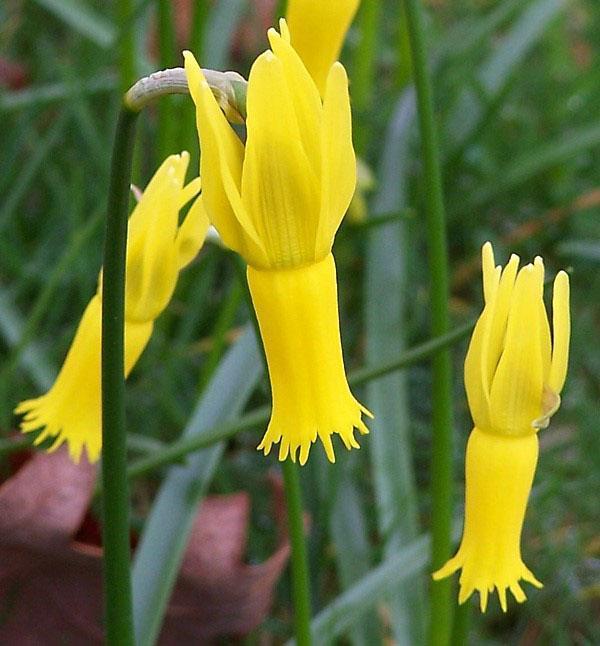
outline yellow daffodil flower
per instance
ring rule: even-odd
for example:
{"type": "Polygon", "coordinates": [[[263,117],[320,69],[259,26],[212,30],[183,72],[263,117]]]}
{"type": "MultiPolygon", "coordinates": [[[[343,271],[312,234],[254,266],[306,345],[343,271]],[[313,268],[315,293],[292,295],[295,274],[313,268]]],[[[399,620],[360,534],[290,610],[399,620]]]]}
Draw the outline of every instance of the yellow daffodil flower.
{"type": "Polygon", "coordinates": [[[268,429],[258,448],[269,454],[272,444],[280,442],[279,459],[291,458],[305,464],[312,443],[319,437],[331,462],[335,461],[331,435],[337,432],[347,448],[358,447],[353,431],[368,432],[360,413],[370,414],[352,396],[344,372],[337,308],[336,272],[331,250],[334,237],[355,189],[356,165],[351,136],[351,119],[347,78],[343,65],[336,63],[330,68],[323,102],[312,78],[291,45],[286,22],[281,20],[281,35],[272,29],[268,34],[271,48],[256,59],[250,74],[247,95],[247,140],[244,146],[221,112],[193,54],[184,52],[189,89],[197,107],[197,122],[202,151],[203,196],[207,212],[225,244],[242,255],[248,264],[247,276],[267,357],[273,397],[273,410],[268,429]]]}
{"type": "MultiPolygon", "coordinates": [[[[185,176],[189,161],[189,153],[167,157],[157,171],[142,195],[129,220],[128,244],[126,264],[125,327],[125,376],[129,374],[149,341],[155,320],[168,304],[175,289],[179,271],[195,257],[204,242],[208,220],[201,201],[196,199],[182,224],[178,226],[179,210],[199,192],[200,180],[196,179],[184,186],[185,176]]],[[[84,446],[90,461],[97,461],[101,450],[101,275],[98,290],[88,305],[80,322],[74,339],[58,377],[49,391],[41,397],[21,402],[14,412],[25,415],[20,425],[23,433],[42,429],[35,441],[36,445],[50,437],[54,437],[51,452],[67,441],[71,458],[78,463],[84,446]]]]}
{"type": "Polygon", "coordinates": [[[288,25],[291,36],[291,44],[302,60],[317,86],[323,97],[326,89],[328,75],[331,67],[338,58],[347,32],[359,6],[360,0],[289,0],[286,15],[288,25]]]}
{"type": "Polygon", "coordinates": [[[489,593],[497,589],[502,609],[507,610],[506,591],[508,587],[519,604],[527,597],[518,582],[522,579],[538,587],[543,587],[522,561],[520,546],[521,530],[538,457],[538,429],[547,427],[551,416],[558,410],[567,370],[570,328],[568,275],[562,271],[555,277],[553,293],[553,328],[551,333],[543,299],[544,267],[540,257],[518,271],[519,258],[514,254],[504,269],[495,265],[491,244],[485,243],[482,252],[485,307],[473,333],[465,363],[465,383],[469,405],[475,426],[468,441],[466,456],[466,499],[463,538],[457,554],[432,576],[437,580],[446,577],[461,568],[459,603],[463,603],[475,590],[479,591],[481,612],[486,610],[489,593]]]}

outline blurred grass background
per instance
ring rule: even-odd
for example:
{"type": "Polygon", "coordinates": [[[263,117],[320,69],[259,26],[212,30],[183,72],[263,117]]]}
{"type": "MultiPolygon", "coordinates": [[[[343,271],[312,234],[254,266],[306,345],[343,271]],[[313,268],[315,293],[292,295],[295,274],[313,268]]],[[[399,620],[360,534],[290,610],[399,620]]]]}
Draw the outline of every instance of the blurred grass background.
{"type": "MultiPolygon", "coordinates": [[[[524,559],[546,586],[504,616],[495,600],[485,617],[473,612],[468,638],[474,644],[600,644],[600,536],[597,511],[600,486],[600,271],[600,7],[596,0],[429,0],[426,10],[448,214],[452,277],[452,317],[457,326],[478,315],[482,301],[478,254],[483,241],[492,240],[501,263],[514,251],[527,260],[541,253],[551,276],[560,268],[571,269],[573,330],[571,367],[560,412],[541,436],[542,451],[523,537],[524,559]]],[[[216,0],[185,11],[186,3],[143,0],[131,4],[81,0],[5,0],[0,7],[0,52],[3,86],[0,95],[0,430],[4,438],[14,429],[13,406],[47,388],[60,366],[80,315],[94,290],[100,261],[109,161],[118,103],[120,45],[133,36],[138,75],[181,63],[181,48],[193,49],[203,66],[247,72],[254,56],[266,47],[262,13],[273,3],[256,0],[216,0]]],[[[336,242],[344,350],[348,369],[382,362],[427,339],[429,315],[418,141],[405,28],[398,0],[363,0],[342,55],[351,79],[356,148],[374,176],[365,213],[346,218],[336,242]]],[[[338,463],[332,468],[316,447],[302,473],[306,502],[313,520],[309,542],[314,613],[320,612],[348,587],[358,593],[358,605],[341,608],[334,637],[322,632],[317,643],[375,644],[390,636],[401,644],[422,643],[427,611],[425,594],[429,580],[424,570],[395,584],[393,575],[376,595],[362,577],[429,528],[429,369],[425,362],[364,385],[358,395],[378,415],[360,453],[338,453],[338,463]]],[[[174,299],[158,323],[151,343],[128,383],[128,420],[136,452],[178,438],[230,345],[241,335],[248,313],[231,255],[208,242],[198,259],[183,274],[174,299]]],[[[264,478],[277,462],[254,451],[264,426],[259,425],[228,440],[208,467],[202,492],[250,491],[255,505],[247,558],[262,560],[275,540],[264,478]]],[[[199,158],[191,100],[170,96],[142,115],[134,182],[143,187],[164,155],[186,149],[199,158]]],[[[470,422],[461,380],[466,341],[455,346],[455,439],[456,517],[461,517],[463,455],[470,422]]],[[[289,581],[282,580],[271,616],[247,643],[279,642],[290,636],[289,581]]],[[[157,469],[134,480],[135,522],[140,528],[165,473],[157,469]]],[[[268,386],[248,374],[248,407],[268,403],[268,386]]]]}

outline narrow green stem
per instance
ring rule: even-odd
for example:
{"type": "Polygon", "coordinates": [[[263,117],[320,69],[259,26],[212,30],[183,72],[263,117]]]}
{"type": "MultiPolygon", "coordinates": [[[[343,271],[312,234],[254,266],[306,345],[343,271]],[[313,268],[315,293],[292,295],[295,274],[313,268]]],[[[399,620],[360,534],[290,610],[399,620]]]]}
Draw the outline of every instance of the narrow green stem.
{"type": "MultiPolygon", "coordinates": [[[[291,546],[292,598],[294,609],[294,617],[296,644],[300,646],[308,646],[312,643],[310,632],[310,583],[307,551],[305,541],[301,487],[297,465],[288,458],[282,465],[288,522],[288,528],[291,546]]],[[[260,331],[246,277],[246,267],[241,258],[236,257],[235,261],[239,279],[244,288],[251,320],[254,327],[264,364],[265,374],[269,373],[264,347],[261,342],[260,331]]]]}
{"type": "Polygon", "coordinates": [[[469,642],[468,638],[472,612],[472,600],[470,600],[458,606],[454,614],[454,620],[452,629],[451,646],[466,646],[469,642]]]}
{"type": "Polygon", "coordinates": [[[116,22],[120,29],[120,33],[117,45],[118,49],[119,71],[119,85],[121,93],[124,94],[134,82],[136,78],[135,34],[133,17],[134,5],[133,0],[118,0],[115,4],[116,16],[116,22]]]}
{"type": "Polygon", "coordinates": [[[298,466],[288,458],[283,463],[283,471],[287,510],[288,528],[291,546],[292,588],[293,594],[295,633],[297,646],[309,646],[312,642],[310,630],[310,618],[311,614],[310,601],[310,586],[308,562],[304,529],[301,489],[298,466]]]}
{"type": "Polygon", "coordinates": [[[365,155],[370,130],[367,117],[373,105],[373,99],[374,95],[373,86],[376,76],[375,67],[379,50],[378,44],[380,40],[378,30],[381,11],[381,0],[363,0],[359,11],[358,20],[360,27],[360,40],[356,50],[353,62],[352,89],[353,110],[358,127],[355,127],[355,147],[359,155],[365,155]]]}
{"type": "Polygon", "coordinates": [[[135,135],[136,114],[123,107],[119,116],[113,152],[108,199],[102,285],[102,429],[103,451],[102,455],[104,580],[105,614],[105,639],[109,646],[134,646],[131,594],[129,526],[129,487],[127,475],[127,453],[125,413],[124,352],[124,323],[125,267],[131,172],[135,135]]]}
{"type": "MultiPolygon", "coordinates": [[[[427,62],[425,36],[419,0],[403,0],[412,58],[414,80],[416,91],[424,175],[424,188],[426,204],[426,224],[429,253],[432,329],[433,336],[446,334],[449,326],[448,304],[449,282],[445,217],[436,128],[434,117],[431,83],[427,62]]],[[[432,524],[432,568],[437,569],[449,558],[451,547],[451,523],[453,486],[452,471],[452,375],[451,356],[449,351],[441,351],[432,358],[432,430],[433,434],[431,470],[432,524]]],[[[428,643],[438,645],[449,644],[452,622],[451,581],[431,582],[431,611],[428,643]]]]}
{"type": "Polygon", "coordinates": [[[191,27],[190,44],[191,50],[199,61],[203,61],[204,53],[204,41],[206,30],[206,25],[209,13],[209,3],[205,1],[194,2],[191,27]]]}
{"type": "MultiPolygon", "coordinates": [[[[158,103],[157,166],[170,154],[176,153],[178,148],[177,138],[178,126],[178,116],[180,105],[175,105],[173,97],[164,97],[158,103]]],[[[157,6],[159,61],[161,69],[172,68],[177,64],[175,34],[171,0],[159,0],[157,6]]]]}
{"type": "Polygon", "coordinates": [[[287,4],[288,4],[287,0],[279,0],[277,1],[275,17],[277,20],[278,18],[285,17],[287,10],[287,4]]]}

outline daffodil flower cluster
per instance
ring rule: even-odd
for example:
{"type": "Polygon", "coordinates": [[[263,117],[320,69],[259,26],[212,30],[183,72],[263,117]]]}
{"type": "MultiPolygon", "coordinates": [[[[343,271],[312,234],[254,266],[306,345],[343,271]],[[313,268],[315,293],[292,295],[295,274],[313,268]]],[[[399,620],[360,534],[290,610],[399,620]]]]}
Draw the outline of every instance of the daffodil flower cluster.
{"type": "Polygon", "coordinates": [[[560,395],[567,372],[570,328],[568,275],[562,271],[555,277],[552,304],[553,325],[551,331],[543,299],[544,265],[540,257],[519,270],[519,258],[514,254],[504,269],[495,265],[491,243],[485,243],[482,252],[485,308],[476,325],[466,357],[464,374],[468,400],[475,427],[468,441],[466,457],[466,501],[463,537],[457,554],[432,576],[440,580],[461,568],[459,602],[465,602],[475,590],[479,591],[481,611],[486,610],[489,593],[497,589],[503,611],[507,608],[506,592],[508,588],[519,603],[527,598],[519,583],[521,579],[537,587],[543,586],[522,561],[520,543],[522,526],[538,458],[538,430],[548,427],[550,418],[560,407],[560,395]]]}
{"type": "Polygon", "coordinates": [[[274,443],[280,443],[279,458],[306,461],[312,443],[319,437],[331,462],[335,459],[331,435],[338,434],[347,448],[358,447],[353,431],[368,432],[361,416],[368,411],[352,396],[345,377],[339,329],[335,264],[331,252],[334,236],[351,200],[356,185],[356,165],[351,136],[351,119],[347,76],[342,64],[334,63],[329,70],[322,101],[316,84],[291,44],[286,22],[281,20],[281,35],[271,28],[268,33],[271,48],[256,59],[250,72],[247,95],[247,137],[245,146],[221,112],[197,62],[189,51],[184,53],[189,88],[197,109],[197,122],[202,151],[203,201],[225,245],[241,254],[248,264],[247,277],[266,353],[273,395],[272,417],[260,447],[267,454],[274,443]]]}
{"type": "MultiPolygon", "coordinates": [[[[182,224],[178,224],[179,212],[200,190],[199,178],[185,185],[184,181],[189,162],[189,153],[169,156],[159,168],[143,193],[130,218],[126,264],[125,323],[125,376],[130,373],[150,339],[155,320],[167,306],[173,294],[179,273],[196,255],[202,246],[208,226],[208,220],[200,199],[194,202],[182,224]]],[[[52,437],[51,452],[67,441],[71,457],[78,462],[85,446],[89,461],[97,460],[101,450],[101,288],[102,272],[97,292],[87,306],[59,375],[50,390],[41,397],[21,402],[14,412],[24,415],[21,425],[22,432],[41,430],[34,441],[36,445],[52,437]]]]}

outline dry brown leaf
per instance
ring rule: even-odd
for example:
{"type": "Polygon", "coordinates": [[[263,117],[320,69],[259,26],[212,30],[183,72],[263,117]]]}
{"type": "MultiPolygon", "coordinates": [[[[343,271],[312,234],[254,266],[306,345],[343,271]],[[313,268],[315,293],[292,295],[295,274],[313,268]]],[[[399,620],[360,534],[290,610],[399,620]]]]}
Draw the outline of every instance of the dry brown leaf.
{"type": "MultiPolygon", "coordinates": [[[[96,468],[83,459],[78,466],[71,462],[66,451],[62,449],[51,455],[37,453],[0,487],[0,644],[7,646],[58,646],[102,643],[101,547],[77,539],[94,534],[93,522],[86,512],[93,492],[96,468]]],[[[196,519],[177,585],[167,614],[159,643],[164,645],[209,643],[219,636],[246,634],[260,623],[270,608],[274,587],[287,561],[289,548],[284,529],[283,493],[280,480],[273,482],[276,521],[280,529],[279,546],[265,563],[250,565],[244,562],[251,499],[246,493],[207,497],[196,519]]]]}

